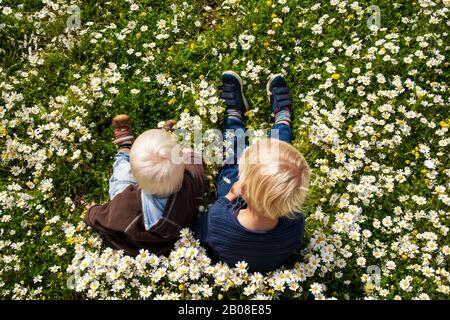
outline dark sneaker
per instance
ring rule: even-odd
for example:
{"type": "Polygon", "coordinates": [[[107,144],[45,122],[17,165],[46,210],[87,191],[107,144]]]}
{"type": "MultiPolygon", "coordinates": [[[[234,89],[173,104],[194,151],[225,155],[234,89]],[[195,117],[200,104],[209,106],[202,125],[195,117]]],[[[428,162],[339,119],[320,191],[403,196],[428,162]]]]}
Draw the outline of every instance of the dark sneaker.
{"type": "Polygon", "coordinates": [[[290,94],[290,90],[281,74],[276,74],[271,76],[267,83],[266,89],[271,107],[271,117],[274,118],[277,113],[282,110],[286,110],[290,112],[291,111],[292,101],[290,94]]]}
{"type": "Polygon", "coordinates": [[[120,146],[127,145],[131,146],[135,139],[132,132],[132,126],[131,121],[128,115],[124,114],[119,114],[113,118],[112,122],[112,126],[114,130],[114,139],[115,137],[114,143],[120,146]]]}
{"type": "Polygon", "coordinates": [[[238,74],[232,71],[226,71],[222,73],[222,85],[218,87],[222,92],[220,97],[225,100],[225,104],[228,109],[233,109],[239,111],[242,117],[248,109],[248,104],[243,94],[243,84],[242,80],[238,74]]]}

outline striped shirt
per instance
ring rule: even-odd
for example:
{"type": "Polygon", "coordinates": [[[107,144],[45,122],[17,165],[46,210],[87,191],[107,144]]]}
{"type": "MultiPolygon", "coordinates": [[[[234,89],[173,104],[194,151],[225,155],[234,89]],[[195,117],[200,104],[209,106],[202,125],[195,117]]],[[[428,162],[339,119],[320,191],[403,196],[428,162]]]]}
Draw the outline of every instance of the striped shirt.
{"type": "Polygon", "coordinates": [[[282,266],[293,252],[299,248],[302,241],[304,230],[304,216],[300,213],[296,219],[280,218],[277,226],[273,229],[266,231],[252,231],[242,226],[237,219],[237,212],[245,205],[241,199],[233,202],[224,197],[220,197],[214,204],[207,213],[200,217],[195,223],[194,228],[197,238],[209,247],[214,257],[226,263],[230,266],[234,266],[238,261],[246,261],[249,267],[249,271],[254,271],[265,272],[273,270],[282,266]]]}

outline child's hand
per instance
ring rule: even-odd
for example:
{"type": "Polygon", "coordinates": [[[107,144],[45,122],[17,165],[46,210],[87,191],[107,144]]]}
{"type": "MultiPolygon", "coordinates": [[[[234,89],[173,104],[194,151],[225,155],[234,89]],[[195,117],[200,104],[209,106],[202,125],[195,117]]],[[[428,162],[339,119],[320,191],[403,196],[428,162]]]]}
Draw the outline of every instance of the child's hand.
{"type": "Polygon", "coordinates": [[[92,207],[96,205],[95,202],[90,203],[92,204],[87,205],[84,211],[82,212],[80,217],[82,218],[80,219],[84,219],[87,213],[92,207]]]}
{"type": "Polygon", "coordinates": [[[229,192],[225,197],[230,201],[234,201],[236,198],[240,196],[241,192],[239,182],[235,182],[229,192]]]}
{"type": "Polygon", "coordinates": [[[96,204],[93,200],[93,202],[87,206],[86,211],[87,211],[93,207],[94,206],[96,206],[96,204]]]}

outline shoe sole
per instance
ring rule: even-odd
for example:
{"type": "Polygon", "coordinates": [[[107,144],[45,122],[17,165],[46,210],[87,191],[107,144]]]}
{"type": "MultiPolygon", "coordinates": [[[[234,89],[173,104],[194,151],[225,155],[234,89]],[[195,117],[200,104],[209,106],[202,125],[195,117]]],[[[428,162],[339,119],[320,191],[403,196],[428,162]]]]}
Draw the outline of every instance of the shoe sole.
{"type": "Polygon", "coordinates": [[[249,106],[245,97],[243,93],[243,82],[240,76],[236,73],[232,71],[226,71],[222,73],[222,75],[225,74],[231,75],[238,79],[238,80],[240,84],[240,89],[246,111],[248,111],[249,107],[249,106]]]}

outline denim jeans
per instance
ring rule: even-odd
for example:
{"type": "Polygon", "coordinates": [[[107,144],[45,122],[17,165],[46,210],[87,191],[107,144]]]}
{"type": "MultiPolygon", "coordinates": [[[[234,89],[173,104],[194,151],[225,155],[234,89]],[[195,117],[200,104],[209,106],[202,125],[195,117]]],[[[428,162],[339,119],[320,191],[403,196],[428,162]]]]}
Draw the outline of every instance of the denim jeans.
{"type": "Polygon", "coordinates": [[[112,175],[109,180],[109,196],[111,200],[118,194],[128,187],[131,184],[136,184],[136,181],[131,172],[131,167],[129,161],[129,153],[127,152],[120,151],[115,155],[115,160],[113,166],[113,171],[112,175]]]}
{"type": "MultiPolygon", "coordinates": [[[[233,185],[238,179],[238,161],[237,161],[244,150],[244,147],[248,147],[248,142],[245,138],[245,133],[246,129],[245,124],[242,120],[234,118],[226,118],[224,122],[223,134],[225,139],[227,139],[226,130],[234,130],[235,134],[232,143],[231,150],[226,150],[231,153],[225,160],[226,164],[222,167],[216,180],[216,199],[226,195],[230,190],[233,185]]],[[[275,138],[288,143],[292,143],[292,132],[290,126],[283,124],[274,124],[271,129],[268,136],[275,139],[275,138]]]]}

